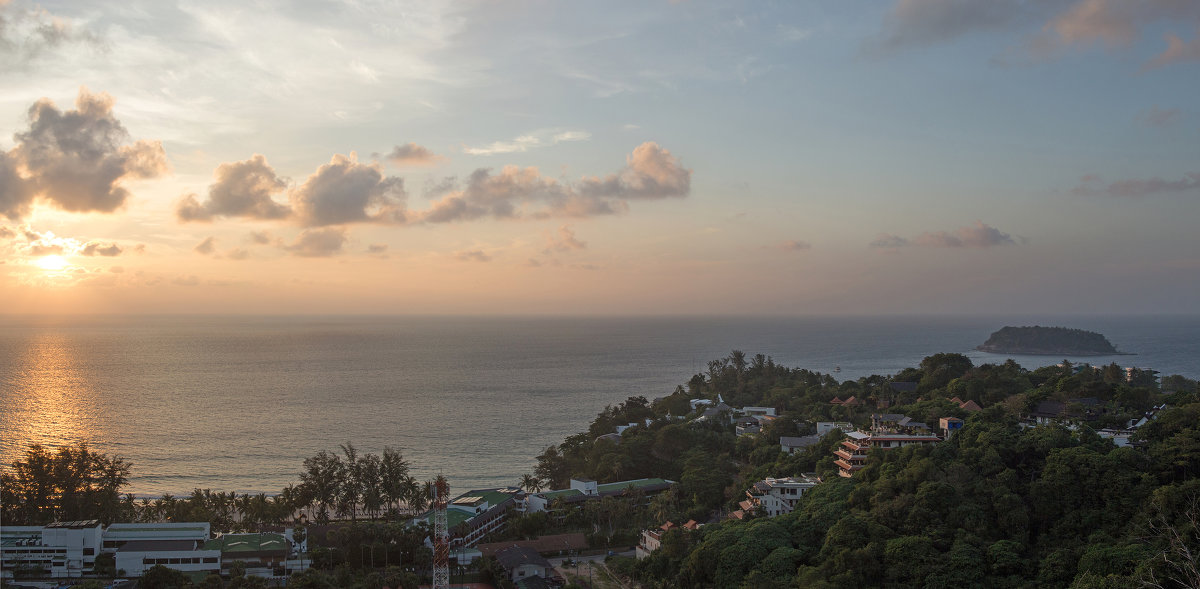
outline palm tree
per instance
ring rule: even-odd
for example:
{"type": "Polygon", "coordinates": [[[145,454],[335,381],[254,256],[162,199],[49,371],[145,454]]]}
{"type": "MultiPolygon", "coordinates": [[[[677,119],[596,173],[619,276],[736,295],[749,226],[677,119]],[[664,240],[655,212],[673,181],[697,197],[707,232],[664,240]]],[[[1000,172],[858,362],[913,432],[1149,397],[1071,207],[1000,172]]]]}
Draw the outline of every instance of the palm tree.
{"type": "Polygon", "coordinates": [[[533,474],[528,473],[521,476],[519,487],[529,492],[533,493],[540,492],[543,488],[541,480],[533,474]]]}

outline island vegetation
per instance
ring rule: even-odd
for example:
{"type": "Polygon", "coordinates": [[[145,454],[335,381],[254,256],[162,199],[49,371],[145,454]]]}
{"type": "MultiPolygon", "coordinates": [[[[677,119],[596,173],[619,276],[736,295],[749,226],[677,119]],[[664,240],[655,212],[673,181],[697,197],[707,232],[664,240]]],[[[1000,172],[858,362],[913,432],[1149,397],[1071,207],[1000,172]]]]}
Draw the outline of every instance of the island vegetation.
{"type": "MultiPolygon", "coordinates": [[[[1200,393],[1194,380],[1119,367],[1060,364],[1029,371],[1012,361],[977,366],[962,354],[936,354],[899,373],[839,382],[830,375],[776,364],[771,358],[734,351],[661,398],[632,397],[599,413],[588,428],[541,452],[532,471],[514,480],[530,492],[566,487],[572,477],[606,482],[655,477],[677,481],[671,489],[648,499],[634,492],[510,518],[507,527],[489,540],[529,538],[549,533],[581,531],[596,550],[628,550],[643,529],[692,520],[705,524],[694,530],[675,528],[663,534],[661,547],[643,560],[611,556],[607,567],[632,587],[1056,587],[1089,588],[1193,586],[1200,568],[1200,393]],[[816,421],[838,421],[864,427],[883,406],[929,424],[944,416],[964,419],[964,428],[944,443],[872,453],[866,467],[849,480],[837,476],[831,452],[843,435],[835,431],[794,455],[781,452],[779,437],[813,434],[816,421]],[[817,472],[825,481],[802,496],[794,512],[771,518],[752,511],[742,519],[728,518],[755,480],[817,472]],[[737,436],[727,412],[704,419],[690,401],[719,398],[731,406],[773,407],[779,415],[757,435],[737,436]],[[1062,422],[1025,428],[1021,419],[1047,400],[1075,407],[1086,397],[1089,410],[1062,422]],[[1155,418],[1137,430],[1131,447],[1118,447],[1095,432],[1104,427],[1121,427],[1158,408],[1155,418]],[[860,398],[862,405],[830,403],[833,398],[860,398]],[[607,434],[633,422],[614,442],[607,434]],[[974,412],[962,408],[966,400],[984,408],[974,412]]],[[[411,587],[428,575],[427,528],[403,523],[428,498],[405,468],[381,468],[385,458],[359,453],[349,443],[338,453],[323,452],[305,461],[300,483],[275,496],[246,499],[200,490],[187,497],[140,500],[118,493],[128,476],[128,464],[78,447],[50,451],[35,446],[1,475],[5,522],[37,522],[63,517],[142,521],[212,521],[215,529],[251,528],[285,521],[301,509],[328,523],[310,543],[314,568],[292,579],[300,587],[411,587]],[[84,487],[55,477],[72,471],[52,465],[82,462],[99,465],[84,487]],[[385,472],[405,474],[386,483],[385,472]]],[[[492,560],[483,559],[473,577],[505,586],[492,560]]]]}
{"type": "Polygon", "coordinates": [[[1062,327],[1025,326],[1021,327],[1006,326],[991,334],[986,342],[975,348],[981,351],[1000,354],[1087,356],[1126,355],[1116,349],[1106,337],[1099,333],[1062,327]]]}

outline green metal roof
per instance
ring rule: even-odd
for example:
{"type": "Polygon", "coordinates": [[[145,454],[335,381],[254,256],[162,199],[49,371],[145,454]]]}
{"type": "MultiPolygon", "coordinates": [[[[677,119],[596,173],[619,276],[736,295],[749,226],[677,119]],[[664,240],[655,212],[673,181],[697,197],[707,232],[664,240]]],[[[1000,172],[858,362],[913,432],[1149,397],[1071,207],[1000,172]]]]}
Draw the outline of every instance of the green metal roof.
{"type": "Polygon", "coordinates": [[[629,481],[625,481],[598,485],[597,489],[599,493],[604,493],[617,491],[621,491],[631,486],[639,489],[659,485],[670,484],[670,481],[659,478],[649,478],[645,479],[640,479],[629,481]]]}
{"type": "Polygon", "coordinates": [[[203,550],[220,550],[223,554],[230,553],[236,553],[270,551],[289,551],[290,545],[282,534],[269,533],[260,534],[225,534],[218,538],[206,541],[203,546],[203,550]]]}

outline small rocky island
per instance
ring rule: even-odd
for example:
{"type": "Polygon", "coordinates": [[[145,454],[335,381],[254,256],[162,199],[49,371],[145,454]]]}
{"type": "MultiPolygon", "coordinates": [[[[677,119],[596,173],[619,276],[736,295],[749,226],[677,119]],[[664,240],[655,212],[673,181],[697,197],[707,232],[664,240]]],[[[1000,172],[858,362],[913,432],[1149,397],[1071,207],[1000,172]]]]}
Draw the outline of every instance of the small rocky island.
{"type": "Polygon", "coordinates": [[[991,334],[985,343],[977,347],[979,351],[1003,354],[1085,356],[1125,355],[1127,354],[1118,350],[1100,333],[1062,327],[1049,327],[1035,326],[1018,327],[1006,326],[991,334]]]}

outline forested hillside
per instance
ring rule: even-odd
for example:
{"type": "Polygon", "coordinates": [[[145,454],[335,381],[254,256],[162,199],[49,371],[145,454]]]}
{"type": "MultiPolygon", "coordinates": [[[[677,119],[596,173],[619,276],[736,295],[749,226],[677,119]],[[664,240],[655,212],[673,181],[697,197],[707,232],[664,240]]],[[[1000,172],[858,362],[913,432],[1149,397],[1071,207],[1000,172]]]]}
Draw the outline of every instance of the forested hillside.
{"type": "Polygon", "coordinates": [[[1200,542],[1195,524],[1200,493],[1200,438],[1196,382],[1176,375],[1157,383],[1150,374],[1135,372],[1131,381],[1119,366],[1085,367],[1062,365],[1028,371],[1013,363],[977,366],[959,354],[937,354],[900,373],[839,383],[828,375],[779,366],[764,357],[737,353],[712,363],[669,396],[653,401],[635,397],[600,414],[589,429],[540,455],[536,475],[549,486],[560,489],[573,476],[609,481],[662,476],[679,482],[675,489],[652,500],[645,521],[710,521],[697,531],[674,529],[664,536],[663,547],[631,568],[630,575],[647,587],[1073,587],[1194,586],[1200,542]],[[816,420],[839,420],[864,425],[880,405],[931,424],[948,415],[966,419],[964,428],[946,443],[873,453],[867,467],[849,480],[836,475],[830,451],[842,438],[837,430],[799,454],[782,454],[777,438],[811,433],[816,420]],[[750,484],[766,476],[783,477],[816,470],[826,481],[805,495],[793,514],[736,521],[725,517],[750,484]],[[735,437],[727,419],[697,419],[688,399],[718,396],[732,406],[774,406],[782,415],[757,436],[735,437]],[[1023,428],[1018,420],[1045,400],[1076,408],[1085,397],[1089,410],[1059,425],[1023,428]],[[1120,448],[1094,431],[1105,426],[1122,426],[1160,404],[1170,405],[1134,436],[1135,447],[1120,448]],[[630,422],[644,424],[626,430],[618,443],[596,438],[630,422]],[[982,405],[985,410],[969,414],[952,397],[982,405]],[[832,397],[863,399],[862,406],[830,404],[832,397]],[[916,387],[891,387],[892,382],[916,383],[916,387]]]}

